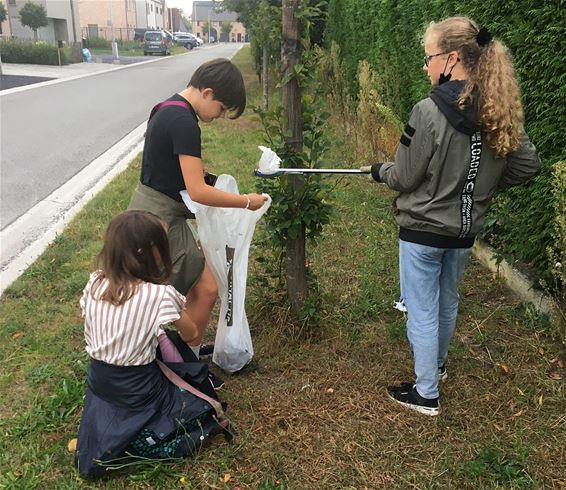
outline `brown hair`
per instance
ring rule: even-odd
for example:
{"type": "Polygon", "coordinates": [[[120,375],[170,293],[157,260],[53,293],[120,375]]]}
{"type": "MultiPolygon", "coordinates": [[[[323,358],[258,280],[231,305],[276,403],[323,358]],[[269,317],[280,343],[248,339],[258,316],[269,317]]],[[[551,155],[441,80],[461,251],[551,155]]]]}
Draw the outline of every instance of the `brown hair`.
{"type": "Polygon", "coordinates": [[[164,225],[160,218],[150,212],[134,210],[130,210],[116,216],[110,223],[105,233],[104,244],[102,249],[98,256],[98,263],[102,271],[93,284],[91,292],[93,296],[104,278],[108,280],[108,287],[101,293],[99,298],[117,305],[121,305],[133,295],[140,281],[161,284],[165,283],[171,274],[172,267],[167,236],[164,225]]]}
{"type": "Polygon", "coordinates": [[[523,130],[524,116],[520,93],[511,57],[506,47],[497,40],[491,40],[480,46],[476,38],[479,32],[477,24],[467,17],[450,17],[438,23],[431,23],[424,34],[425,39],[433,35],[439,49],[444,52],[457,51],[461,62],[468,75],[467,82],[458,102],[461,109],[472,104],[477,104],[480,120],[489,145],[500,158],[504,158],[510,153],[519,147],[521,134],[523,130]]]}
{"type": "Polygon", "coordinates": [[[244,111],[246,104],[246,91],[242,75],[240,71],[230,60],[223,58],[217,58],[203,64],[195,71],[190,80],[189,85],[200,90],[210,88],[214,91],[214,99],[219,101],[226,106],[230,113],[228,117],[232,119],[238,118],[244,111]]]}

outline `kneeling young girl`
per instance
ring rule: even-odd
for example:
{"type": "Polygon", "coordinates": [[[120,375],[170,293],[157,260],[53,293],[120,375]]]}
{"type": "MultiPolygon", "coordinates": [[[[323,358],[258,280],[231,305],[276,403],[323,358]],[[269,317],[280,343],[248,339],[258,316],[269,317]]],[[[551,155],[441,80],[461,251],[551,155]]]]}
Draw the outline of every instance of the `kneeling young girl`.
{"type": "Polygon", "coordinates": [[[91,477],[102,476],[116,463],[137,457],[162,459],[187,456],[200,446],[210,433],[227,425],[223,412],[224,406],[216,399],[206,364],[190,361],[190,350],[187,346],[198,334],[197,327],[184,310],[185,298],[166,282],[171,272],[171,260],[165,226],[157,216],[145,211],[128,211],[115,217],[108,227],[99,260],[101,269],[91,274],[80,303],[85,322],[84,331],[87,351],[91,358],[88,374],[87,393],[77,444],[76,463],[81,474],[91,477]],[[179,332],[167,335],[160,327],[173,323],[179,332]],[[157,358],[158,346],[162,348],[158,354],[167,364],[157,358]]]}

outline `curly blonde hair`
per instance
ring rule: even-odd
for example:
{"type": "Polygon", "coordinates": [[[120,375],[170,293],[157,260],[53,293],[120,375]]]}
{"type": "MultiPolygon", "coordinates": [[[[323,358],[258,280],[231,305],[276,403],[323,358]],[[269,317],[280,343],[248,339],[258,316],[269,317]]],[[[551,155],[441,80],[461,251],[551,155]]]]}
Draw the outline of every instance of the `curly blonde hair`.
{"type": "Polygon", "coordinates": [[[437,23],[431,22],[424,35],[425,40],[432,36],[442,52],[458,51],[460,61],[468,76],[467,82],[458,102],[460,109],[475,103],[478,110],[480,121],[485,132],[488,144],[500,158],[506,158],[508,154],[518,148],[523,130],[524,116],[520,93],[511,57],[507,49],[500,41],[493,39],[483,46],[479,45],[476,39],[479,29],[474,21],[466,17],[451,17],[437,23]]]}

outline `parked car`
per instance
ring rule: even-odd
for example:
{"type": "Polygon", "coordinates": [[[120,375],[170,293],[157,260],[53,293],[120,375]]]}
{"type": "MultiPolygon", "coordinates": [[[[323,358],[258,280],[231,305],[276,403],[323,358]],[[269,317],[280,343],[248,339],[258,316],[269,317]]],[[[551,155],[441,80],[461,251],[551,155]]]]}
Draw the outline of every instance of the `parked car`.
{"type": "Polygon", "coordinates": [[[144,56],[154,53],[159,53],[162,55],[170,55],[170,39],[165,32],[161,31],[146,31],[143,38],[142,45],[144,56]]]}
{"type": "Polygon", "coordinates": [[[184,32],[178,32],[174,34],[174,39],[177,45],[183,46],[188,49],[191,49],[199,45],[196,37],[193,34],[184,32]]]}
{"type": "Polygon", "coordinates": [[[197,35],[196,38],[198,45],[198,46],[202,46],[204,44],[204,40],[197,35]]]}

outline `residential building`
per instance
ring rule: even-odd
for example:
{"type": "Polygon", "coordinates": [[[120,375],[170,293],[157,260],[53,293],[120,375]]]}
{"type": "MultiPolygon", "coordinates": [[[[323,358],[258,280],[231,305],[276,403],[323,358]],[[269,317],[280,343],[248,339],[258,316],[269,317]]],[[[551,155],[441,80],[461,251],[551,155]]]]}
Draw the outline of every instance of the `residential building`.
{"type": "Polygon", "coordinates": [[[193,0],[192,25],[192,32],[198,36],[210,42],[246,42],[249,40],[244,25],[237,21],[237,13],[230,11],[221,11],[218,7],[218,3],[211,0],[193,0]],[[229,33],[222,33],[222,24],[227,22],[231,24],[231,29],[229,33]],[[210,39],[208,38],[209,32],[208,25],[210,22],[210,39]]]}
{"type": "Polygon", "coordinates": [[[164,0],[135,0],[137,14],[136,15],[137,23],[136,28],[161,29],[166,28],[168,24],[166,23],[167,15],[165,11],[166,7],[164,0]]]}
{"type": "Polygon", "coordinates": [[[82,35],[85,38],[99,37],[110,40],[114,37],[117,40],[132,40],[134,37],[134,28],[137,27],[136,4],[136,0],[79,0],[80,23],[82,35]]]}
{"type": "MultiPolygon", "coordinates": [[[[34,2],[44,6],[46,10],[48,22],[48,26],[37,29],[38,39],[50,42],[61,41],[66,41],[71,43],[80,41],[79,9],[78,0],[34,0],[34,2]]],[[[21,24],[20,17],[20,10],[28,0],[5,0],[4,3],[7,8],[8,18],[8,31],[12,36],[25,39],[34,39],[34,34],[32,29],[21,24]]],[[[4,24],[2,26],[2,32],[5,33],[4,24]]]]}

